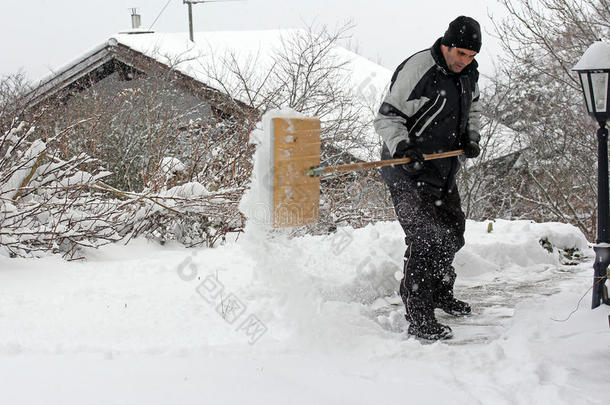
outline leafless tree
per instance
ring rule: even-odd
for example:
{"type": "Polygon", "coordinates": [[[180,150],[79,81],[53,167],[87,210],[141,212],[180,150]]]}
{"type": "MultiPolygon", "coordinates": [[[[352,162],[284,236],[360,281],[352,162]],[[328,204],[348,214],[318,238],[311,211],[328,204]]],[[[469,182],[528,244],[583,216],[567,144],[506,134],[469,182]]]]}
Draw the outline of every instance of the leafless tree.
{"type": "MultiPolygon", "coordinates": [[[[493,207],[503,206],[502,212],[491,207],[474,212],[474,217],[480,219],[493,216],[515,218],[527,216],[539,220],[554,220],[573,223],[591,238],[594,234],[596,190],[595,182],[596,144],[594,123],[586,114],[578,79],[570,70],[590,44],[597,39],[610,36],[610,8],[606,0],[500,0],[508,15],[502,20],[494,19],[496,35],[500,39],[505,53],[501,60],[492,84],[484,99],[488,121],[498,123],[516,133],[523,148],[514,155],[513,166],[503,173],[501,165],[511,161],[511,155],[492,162],[488,161],[474,168],[478,176],[495,177],[491,169],[498,171],[495,181],[478,182],[489,197],[480,192],[473,194],[473,203],[482,200],[494,201],[493,207]]],[[[474,175],[472,170],[466,170],[465,175],[474,175]]],[[[478,183],[470,181],[471,188],[478,183]]],[[[495,132],[490,130],[491,140],[495,132]]]]}

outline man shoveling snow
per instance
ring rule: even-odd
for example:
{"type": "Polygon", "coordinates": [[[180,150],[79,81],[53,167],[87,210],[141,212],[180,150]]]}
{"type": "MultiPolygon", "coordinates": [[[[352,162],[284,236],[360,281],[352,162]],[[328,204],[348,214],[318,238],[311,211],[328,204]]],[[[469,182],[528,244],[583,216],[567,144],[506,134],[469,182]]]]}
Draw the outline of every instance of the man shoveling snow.
{"type": "Polygon", "coordinates": [[[413,336],[434,340],[452,338],[451,328],[441,324],[435,319],[434,308],[440,308],[453,315],[466,315],[472,312],[468,304],[453,297],[453,286],[456,276],[452,263],[456,252],[464,246],[465,218],[456,184],[456,175],[461,165],[457,157],[428,161],[424,161],[424,155],[462,148],[467,159],[479,156],[479,126],[480,116],[477,62],[473,59],[481,47],[481,32],[479,24],[472,18],[461,16],[451,22],[444,35],[429,49],[414,54],[397,68],[375,122],[375,129],[384,141],[382,159],[409,157],[412,162],[404,165],[383,167],[381,176],[388,185],[399,221],[405,233],[406,251],[404,257],[404,276],[400,285],[400,293],[406,308],[406,318],[410,323],[408,331],[413,336]]]}

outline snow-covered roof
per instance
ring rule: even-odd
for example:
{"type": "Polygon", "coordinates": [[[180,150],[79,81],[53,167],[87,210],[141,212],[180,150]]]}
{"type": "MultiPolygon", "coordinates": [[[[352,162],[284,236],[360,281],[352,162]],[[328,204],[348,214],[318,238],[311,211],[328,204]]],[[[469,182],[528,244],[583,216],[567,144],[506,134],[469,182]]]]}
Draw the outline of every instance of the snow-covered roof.
{"type": "Polygon", "coordinates": [[[484,136],[481,142],[486,148],[486,153],[483,157],[483,161],[491,161],[522,151],[528,147],[527,140],[518,132],[502,124],[495,122],[491,122],[492,128],[484,132],[490,136],[484,136]]]}
{"type": "MultiPolygon", "coordinates": [[[[105,42],[94,47],[80,55],[72,61],[43,77],[35,87],[48,86],[67,72],[85,64],[92,59],[106,60],[109,54],[103,51],[120,44],[141,53],[198,81],[222,92],[235,88],[237,77],[219,69],[227,58],[234,58],[236,63],[243,69],[247,69],[250,74],[263,74],[271,68],[277,51],[281,49],[282,43],[300,31],[296,29],[282,29],[277,30],[199,32],[194,34],[195,42],[191,42],[185,33],[166,33],[152,32],[115,34],[105,42]],[[222,87],[218,81],[221,76],[223,80],[222,87]],[[215,74],[210,74],[212,69],[216,69],[215,74]]],[[[357,93],[368,101],[373,97],[380,99],[390,80],[392,72],[384,67],[338,45],[332,51],[332,56],[346,63],[342,70],[349,78],[350,85],[357,93]]],[[[244,95],[229,94],[239,99],[244,95]]]]}
{"type": "MultiPolygon", "coordinates": [[[[259,31],[227,31],[194,33],[194,43],[189,40],[185,33],[116,34],[109,40],[109,44],[118,43],[124,45],[173,68],[211,87],[221,91],[232,90],[239,85],[237,76],[218,70],[228,58],[234,59],[242,69],[247,69],[250,74],[265,74],[274,63],[274,57],[282,47],[282,41],[289,41],[291,36],[298,34],[298,30],[263,30],[259,31]],[[219,77],[223,79],[222,87],[218,81],[219,77]]],[[[370,96],[370,89],[375,88],[382,94],[391,77],[391,72],[386,68],[340,46],[335,46],[332,55],[347,63],[345,67],[345,74],[349,75],[351,87],[357,89],[367,86],[363,95],[370,96]]],[[[241,101],[248,101],[243,94],[229,94],[241,101]]]]}

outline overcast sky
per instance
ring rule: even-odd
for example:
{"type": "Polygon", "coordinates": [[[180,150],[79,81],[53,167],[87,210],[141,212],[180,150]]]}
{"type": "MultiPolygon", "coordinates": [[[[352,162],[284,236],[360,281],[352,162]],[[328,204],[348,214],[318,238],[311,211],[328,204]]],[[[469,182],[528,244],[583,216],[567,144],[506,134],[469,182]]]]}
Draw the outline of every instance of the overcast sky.
{"type": "MultiPolygon", "coordinates": [[[[317,23],[334,27],[350,20],[354,23],[352,45],[360,54],[393,70],[404,59],[412,53],[430,46],[445,30],[449,22],[459,15],[468,15],[478,20],[486,31],[492,32],[492,25],[488,15],[501,16],[502,10],[494,0],[266,0],[228,1],[194,5],[194,25],[196,31],[239,30],[251,30],[301,27],[306,23],[317,23]]],[[[188,32],[187,6],[180,0],[89,0],[85,1],[67,0],[0,0],[0,76],[23,70],[29,79],[34,80],[71,61],[91,48],[103,43],[112,34],[131,27],[129,7],[137,7],[142,17],[142,26],[148,28],[166,5],[165,10],[154,25],[153,30],[167,32],[188,32]]],[[[483,31],[483,48],[478,58],[482,73],[491,74],[493,60],[500,51],[496,41],[483,31]]]]}

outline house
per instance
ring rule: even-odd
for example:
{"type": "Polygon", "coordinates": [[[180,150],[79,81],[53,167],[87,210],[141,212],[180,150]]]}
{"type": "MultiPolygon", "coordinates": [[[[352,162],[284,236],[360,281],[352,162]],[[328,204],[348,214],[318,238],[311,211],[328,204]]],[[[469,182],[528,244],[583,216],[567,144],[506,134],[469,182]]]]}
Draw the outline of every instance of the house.
{"type": "MultiPolygon", "coordinates": [[[[183,100],[184,107],[204,101],[209,108],[222,115],[232,115],[238,110],[263,108],[267,104],[274,104],[268,98],[278,86],[276,74],[273,70],[281,63],[280,58],[296,57],[289,52],[303,52],[301,47],[308,46],[304,41],[317,39],[306,37],[310,34],[305,30],[280,30],[213,32],[201,32],[194,35],[195,42],[190,41],[186,33],[160,33],[134,29],[127,32],[117,34],[44,78],[27,97],[28,106],[32,107],[51,102],[67,102],[70,97],[92,87],[108,89],[114,92],[133,87],[132,81],[149,76],[162,77],[189,100],[183,100]]],[[[321,53],[310,57],[324,56],[337,66],[336,81],[355,95],[358,100],[370,107],[376,107],[380,101],[391,76],[391,71],[333,42],[331,51],[317,50],[321,53]]],[[[305,56],[297,61],[307,63],[312,61],[305,56]]],[[[353,147],[355,156],[361,154],[353,147]]],[[[368,136],[377,139],[372,131],[368,136]]]]}
{"type": "Polygon", "coordinates": [[[106,181],[121,190],[157,189],[165,179],[159,175],[161,163],[169,158],[186,164],[180,180],[200,182],[209,190],[239,188],[249,183],[252,147],[248,145],[248,134],[266,108],[290,106],[308,115],[321,117],[323,127],[323,155],[327,164],[378,158],[379,139],[371,124],[391,76],[391,71],[338,45],[335,41],[307,30],[274,30],[195,33],[193,43],[186,33],[160,33],[136,29],[115,35],[42,79],[26,98],[30,111],[57,109],[40,127],[51,135],[68,129],[70,141],[66,146],[68,153],[86,153],[98,157],[112,174],[106,181]]]}

